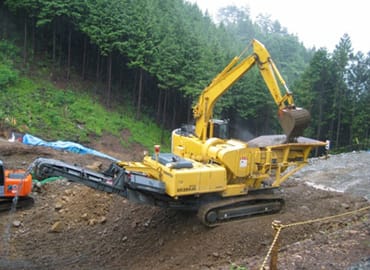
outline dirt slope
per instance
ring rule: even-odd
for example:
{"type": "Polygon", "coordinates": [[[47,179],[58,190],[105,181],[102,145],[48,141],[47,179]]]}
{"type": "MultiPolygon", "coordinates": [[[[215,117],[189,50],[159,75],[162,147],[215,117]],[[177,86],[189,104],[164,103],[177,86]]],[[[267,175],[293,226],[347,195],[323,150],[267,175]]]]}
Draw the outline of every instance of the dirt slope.
{"type": "MultiPolygon", "coordinates": [[[[48,184],[39,192],[34,194],[35,204],[33,208],[13,213],[0,213],[0,269],[229,269],[232,263],[252,269],[258,269],[270,246],[272,235],[271,222],[276,219],[281,220],[284,224],[338,214],[370,205],[367,201],[360,197],[354,197],[349,194],[318,190],[306,185],[298,179],[294,179],[283,185],[283,195],[286,201],[286,206],[283,212],[275,215],[256,218],[224,225],[213,229],[208,229],[201,225],[193,213],[185,213],[135,204],[115,195],[106,194],[63,180],[58,180],[48,184]]],[[[370,258],[370,212],[366,211],[357,214],[334,220],[289,228],[282,232],[279,259],[279,269],[345,269],[358,262],[370,258]]],[[[0,142],[0,157],[7,167],[26,168],[36,157],[49,157],[84,166],[100,160],[107,167],[111,162],[96,157],[71,154],[45,148],[31,147],[16,143],[0,142]]],[[[114,139],[108,136],[93,147],[122,159],[132,158],[137,159],[142,151],[140,147],[124,151],[114,139]]]]}

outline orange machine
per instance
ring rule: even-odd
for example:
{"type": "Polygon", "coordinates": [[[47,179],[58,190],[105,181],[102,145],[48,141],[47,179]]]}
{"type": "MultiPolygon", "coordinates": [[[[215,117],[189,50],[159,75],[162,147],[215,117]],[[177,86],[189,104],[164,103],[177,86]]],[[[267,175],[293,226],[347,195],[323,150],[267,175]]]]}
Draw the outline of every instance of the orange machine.
{"type": "Polygon", "coordinates": [[[32,178],[31,174],[27,171],[18,169],[5,169],[2,161],[0,161],[0,204],[6,207],[0,207],[0,209],[4,208],[4,210],[8,208],[7,204],[12,201],[15,196],[21,200],[19,201],[31,201],[30,197],[28,197],[32,190],[32,178]]]}

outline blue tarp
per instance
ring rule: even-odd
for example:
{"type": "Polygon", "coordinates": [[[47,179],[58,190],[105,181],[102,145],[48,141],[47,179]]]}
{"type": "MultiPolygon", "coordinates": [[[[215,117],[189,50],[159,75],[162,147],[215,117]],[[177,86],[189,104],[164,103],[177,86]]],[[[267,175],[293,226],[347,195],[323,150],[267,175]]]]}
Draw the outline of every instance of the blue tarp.
{"type": "Polygon", "coordinates": [[[109,159],[114,161],[118,161],[119,160],[115,158],[90,148],[85,147],[82,145],[74,142],[64,141],[47,142],[37,137],[33,136],[29,134],[24,134],[22,140],[24,144],[40,146],[45,146],[53,148],[59,150],[63,150],[75,153],[82,154],[89,154],[109,159]]]}

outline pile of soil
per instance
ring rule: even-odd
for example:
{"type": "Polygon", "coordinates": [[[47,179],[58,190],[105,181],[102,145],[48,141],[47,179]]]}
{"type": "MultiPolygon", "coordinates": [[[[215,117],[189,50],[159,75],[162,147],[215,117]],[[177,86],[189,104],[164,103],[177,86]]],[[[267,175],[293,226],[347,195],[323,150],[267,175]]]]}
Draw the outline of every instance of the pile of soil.
{"type": "MultiPolygon", "coordinates": [[[[273,239],[272,221],[279,220],[285,224],[335,215],[369,206],[369,202],[362,197],[330,191],[320,190],[306,184],[297,177],[282,184],[283,194],[286,204],[285,209],[279,214],[253,218],[227,224],[210,229],[203,226],[197,219],[194,213],[182,212],[132,203],[125,198],[97,191],[81,185],[63,180],[57,180],[43,186],[41,190],[33,193],[35,204],[32,208],[20,211],[0,213],[0,269],[175,269],[230,269],[233,264],[250,269],[258,269],[261,265],[273,239]]],[[[282,230],[280,238],[280,250],[278,260],[279,269],[347,269],[364,260],[363,265],[370,264],[370,210],[338,218],[292,227],[282,230]]],[[[52,149],[0,141],[0,158],[8,168],[25,168],[39,157],[53,158],[84,167],[100,161],[104,167],[108,167],[111,161],[88,155],[81,155],[58,151],[52,149]]],[[[106,136],[92,147],[120,159],[139,159],[143,149],[139,146],[129,149],[122,149],[119,142],[111,136],[106,136]]]]}

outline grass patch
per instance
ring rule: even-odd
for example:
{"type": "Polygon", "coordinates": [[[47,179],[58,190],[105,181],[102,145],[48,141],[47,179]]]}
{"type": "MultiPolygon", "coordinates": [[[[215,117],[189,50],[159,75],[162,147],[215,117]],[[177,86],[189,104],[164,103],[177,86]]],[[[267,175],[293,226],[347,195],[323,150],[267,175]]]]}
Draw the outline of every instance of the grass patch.
{"type": "Polygon", "coordinates": [[[1,108],[1,115],[3,119],[15,119],[13,126],[17,130],[39,136],[47,140],[70,140],[83,143],[88,141],[89,135],[93,134],[99,136],[104,132],[108,132],[119,137],[122,130],[129,129],[131,136],[128,142],[135,142],[151,148],[153,144],[158,144],[161,138],[162,132],[160,128],[147,118],[138,121],[133,117],[132,109],[125,106],[125,110],[117,111],[107,111],[102,105],[98,103],[88,94],[69,90],[62,90],[54,88],[49,82],[36,82],[23,77],[18,82],[7,88],[3,91],[0,97],[0,102],[5,105],[1,108]]]}

